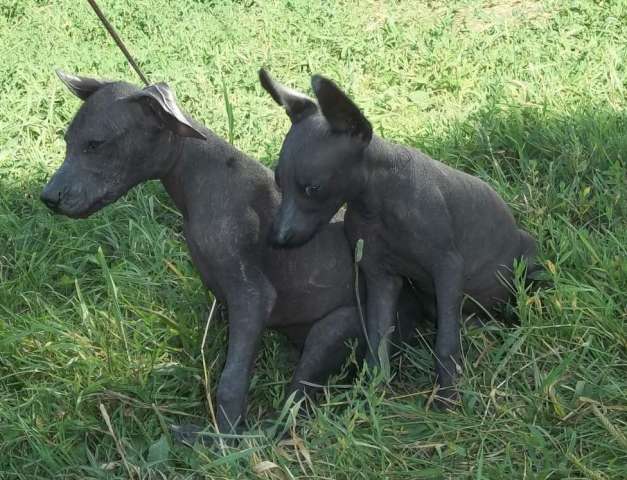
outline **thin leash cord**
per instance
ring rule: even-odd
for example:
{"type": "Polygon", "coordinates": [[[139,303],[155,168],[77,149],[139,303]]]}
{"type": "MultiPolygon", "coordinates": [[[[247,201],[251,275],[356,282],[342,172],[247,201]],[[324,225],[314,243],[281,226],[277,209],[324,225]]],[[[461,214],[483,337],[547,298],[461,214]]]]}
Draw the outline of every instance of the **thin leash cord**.
{"type": "Polygon", "coordinates": [[[114,28],[104,15],[102,11],[95,0],[87,0],[90,5],[104,26],[124,55],[146,86],[150,83],[134,60],[130,53],[119,36],[114,28]]]}

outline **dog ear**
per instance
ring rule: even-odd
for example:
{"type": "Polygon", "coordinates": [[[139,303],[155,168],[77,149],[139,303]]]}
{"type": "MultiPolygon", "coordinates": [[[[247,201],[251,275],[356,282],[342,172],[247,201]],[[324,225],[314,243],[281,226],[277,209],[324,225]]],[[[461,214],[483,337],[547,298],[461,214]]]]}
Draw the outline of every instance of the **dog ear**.
{"type": "Polygon", "coordinates": [[[199,138],[205,140],[206,136],[188,120],[178,106],[174,94],[167,84],[163,83],[157,83],[146,87],[124,99],[128,101],[138,102],[148,106],[151,110],[162,122],[168,129],[180,136],[185,137],[199,138]]]}
{"type": "Polygon", "coordinates": [[[86,77],[82,77],[66,73],[60,69],[55,70],[55,72],[58,77],[74,95],[84,101],[96,91],[103,86],[112,82],[86,77]]]}
{"type": "Polygon", "coordinates": [[[366,143],[370,142],[373,133],[371,124],[356,105],[351,100],[334,82],[320,75],[314,75],[312,78],[312,86],[317,98],[321,110],[324,116],[330,124],[333,130],[341,133],[345,133],[357,137],[366,143]]]}
{"type": "Polygon", "coordinates": [[[303,118],[315,112],[317,108],[315,101],[303,94],[295,91],[285,86],[274,80],[264,68],[259,70],[259,77],[262,87],[271,95],[275,102],[283,107],[293,123],[297,122],[303,118]]]}

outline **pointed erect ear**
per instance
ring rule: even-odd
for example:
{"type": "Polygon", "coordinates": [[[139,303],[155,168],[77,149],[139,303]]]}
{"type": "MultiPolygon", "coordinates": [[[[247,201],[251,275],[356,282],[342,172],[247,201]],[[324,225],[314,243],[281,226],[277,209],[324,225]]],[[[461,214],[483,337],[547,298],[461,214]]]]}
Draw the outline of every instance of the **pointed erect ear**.
{"type": "Polygon", "coordinates": [[[62,69],[57,69],[55,72],[59,78],[73,94],[84,101],[85,100],[96,91],[103,86],[112,82],[86,77],[82,77],[66,73],[62,69]]]}
{"type": "Polygon", "coordinates": [[[283,106],[291,120],[294,123],[315,112],[317,108],[315,101],[303,94],[286,87],[273,79],[264,68],[259,70],[259,78],[262,86],[272,97],[279,105],[283,106]]]}
{"type": "Polygon", "coordinates": [[[166,83],[158,83],[146,87],[140,91],[125,98],[124,100],[138,102],[147,105],[151,110],[161,121],[167,128],[179,136],[197,138],[205,140],[206,136],[187,119],[176,103],[174,94],[166,83]]]}
{"type": "Polygon", "coordinates": [[[328,79],[319,75],[312,76],[312,86],[318,100],[318,103],[322,112],[334,131],[347,134],[358,137],[366,143],[370,142],[373,133],[371,124],[355,104],[350,99],[335,83],[328,79]]]}

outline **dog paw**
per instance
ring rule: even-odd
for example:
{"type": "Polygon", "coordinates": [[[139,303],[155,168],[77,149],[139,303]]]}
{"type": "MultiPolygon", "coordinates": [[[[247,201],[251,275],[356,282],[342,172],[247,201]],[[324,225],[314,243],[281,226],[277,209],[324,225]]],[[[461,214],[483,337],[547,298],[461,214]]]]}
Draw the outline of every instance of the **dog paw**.
{"type": "Polygon", "coordinates": [[[199,425],[191,424],[182,424],[178,425],[172,424],[170,428],[173,440],[177,443],[186,445],[192,447],[197,444],[207,447],[213,445],[214,441],[213,437],[203,431],[206,429],[199,425]]]}
{"type": "Polygon", "coordinates": [[[454,389],[448,389],[446,390],[438,390],[428,403],[428,405],[432,406],[434,410],[442,412],[455,410],[459,407],[461,399],[460,395],[458,391],[454,389]]]}

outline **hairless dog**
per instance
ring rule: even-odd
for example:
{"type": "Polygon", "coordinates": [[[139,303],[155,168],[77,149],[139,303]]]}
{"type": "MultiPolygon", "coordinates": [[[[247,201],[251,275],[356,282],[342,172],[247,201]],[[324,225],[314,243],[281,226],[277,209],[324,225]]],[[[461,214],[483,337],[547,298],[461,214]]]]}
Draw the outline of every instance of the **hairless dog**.
{"type": "MultiPolygon", "coordinates": [[[[57,72],[64,84],[84,102],[70,124],[65,137],[67,148],[64,162],[43,190],[40,198],[51,210],[73,218],[84,218],[115,201],[135,185],[151,179],[159,179],[182,214],[185,238],[194,264],[200,273],[203,283],[227,307],[229,324],[228,348],[225,366],[217,387],[217,424],[221,433],[239,431],[246,412],[247,396],[255,357],[263,329],[268,327],[282,331],[301,349],[301,355],[287,392],[303,394],[308,383],[321,384],[345,361],[348,351],[347,340],[354,337],[363,343],[363,331],[356,307],[352,255],[340,221],[325,227],[314,241],[301,248],[286,251],[268,247],[267,236],[280,201],[270,170],[248,157],[182,112],[167,84],[151,85],[143,89],[124,82],[110,82],[57,72]]],[[[412,330],[416,300],[408,293],[400,330],[403,335],[412,330]]]]}
{"type": "Polygon", "coordinates": [[[378,363],[372,352],[379,352],[379,344],[383,341],[383,352],[404,276],[412,279],[425,305],[437,312],[436,375],[440,390],[439,406],[446,406],[449,400],[457,396],[454,384],[460,357],[460,326],[462,309],[467,312],[491,308],[511,297],[507,284],[512,279],[512,267],[516,259],[525,259],[529,271],[533,268],[536,246],[533,238],[518,227],[508,207],[495,191],[483,181],[439,162],[412,148],[391,143],[373,134],[372,126],[359,109],[331,80],[315,75],[311,81],[318,102],[275,82],[265,70],[260,70],[261,84],[289,115],[292,125],[283,143],[275,176],[282,192],[282,201],[271,235],[272,243],[287,247],[307,244],[343,204],[347,203],[345,230],[352,245],[363,239],[363,259],[360,265],[365,275],[367,294],[367,330],[372,348],[368,359],[370,364],[378,363]],[[465,294],[474,301],[463,301],[465,294]]]}

